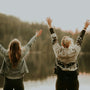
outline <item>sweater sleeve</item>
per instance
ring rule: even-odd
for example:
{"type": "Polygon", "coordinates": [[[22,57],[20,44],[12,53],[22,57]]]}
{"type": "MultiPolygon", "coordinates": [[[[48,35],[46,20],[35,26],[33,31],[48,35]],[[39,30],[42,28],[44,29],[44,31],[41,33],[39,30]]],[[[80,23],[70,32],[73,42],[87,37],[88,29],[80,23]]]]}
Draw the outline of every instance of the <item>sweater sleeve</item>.
{"type": "Polygon", "coordinates": [[[22,57],[23,57],[29,52],[31,47],[32,47],[35,42],[37,38],[35,34],[23,48],[22,51],[22,57]]]}
{"type": "Polygon", "coordinates": [[[7,55],[7,51],[0,43],[0,52],[3,56],[7,55]]]}
{"type": "Polygon", "coordinates": [[[51,34],[51,38],[52,44],[53,45],[58,42],[58,39],[56,34],[53,29],[54,28],[50,28],[49,30],[51,34]]]}
{"type": "Polygon", "coordinates": [[[80,46],[81,46],[83,39],[83,38],[85,34],[85,30],[82,30],[80,33],[80,34],[77,39],[76,42],[77,45],[80,46]]]}
{"type": "Polygon", "coordinates": [[[56,57],[57,58],[60,50],[61,48],[61,46],[59,45],[57,36],[52,27],[51,29],[50,27],[51,39],[53,47],[53,50],[56,57]]]}

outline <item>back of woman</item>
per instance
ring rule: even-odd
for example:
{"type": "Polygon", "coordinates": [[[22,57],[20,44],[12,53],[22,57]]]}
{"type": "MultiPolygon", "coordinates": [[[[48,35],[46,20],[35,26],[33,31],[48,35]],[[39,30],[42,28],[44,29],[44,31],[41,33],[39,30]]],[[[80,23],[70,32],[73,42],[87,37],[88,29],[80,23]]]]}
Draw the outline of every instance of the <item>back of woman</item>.
{"type": "Polygon", "coordinates": [[[6,50],[0,43],[0,51],[1,53],[4,57],[3,63],[1,67],[0,73],[5,77],[4,90],[14,90],[12,89],[19,90],[24,90],[23,80],[24,74],[29,72],[27,67],[26,62],[24,59],[24,58],[28,53],[29,52],[31,47],[36,40],[38,36],[40,36],[42,32],[42,30],[41,30],[37,32],[36,33],[30,41],[22,48],[21,45],[20,41],[17,39],[15,39],[10,42],[8,50],[6,50]]]}
{"type": "Polygon", "coordinates": [[[77,39],[75,44],[74,45],[73,39],[68,36],[64,36],[61,41],[61,45],[59,44],[57,36],[53,29],[51,24],[52,22],[53,21],[49,18],[47,18],[47,22],[49,27],[49,29],[51,36],[52,45],[54,53],[56,58],[55,63],[55,68],[54,72],[57,76],[56,86],[56,90],[79,90],[79,86],[78,75],[78,63],[77,58],[80,52],[81,48],[82,41],[85,34],[86,30],[88,26],[89,25],[90,25],[89,21],[86,21],[84,29],[80,32],[80,34],[77,39]]]}
{"type": "Polygon", "coordinates": [[[9,56],[8,56],[4,58],[3,63],[1,69],[1,71],[2,75],[3,75],[10,79],[18,79],[23,77],[24,75],[24,74],[29,72],[25,61],[24,58],[22,58],[16,67],[13,67],[10,61],[9,56]]]}

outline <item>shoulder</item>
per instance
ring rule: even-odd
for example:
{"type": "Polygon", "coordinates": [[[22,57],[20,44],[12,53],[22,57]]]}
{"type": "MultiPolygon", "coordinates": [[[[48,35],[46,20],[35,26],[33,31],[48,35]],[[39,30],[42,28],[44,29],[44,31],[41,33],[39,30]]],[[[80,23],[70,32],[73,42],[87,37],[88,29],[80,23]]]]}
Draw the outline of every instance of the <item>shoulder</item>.
{"type": "Polygon", "coordinates": [[[78,45],[76,44],[72,47],[72,51],[74,51],[79,54],[79,53],[81,49],[82,48],[78,45]]]}
{"type": "Polygon", "coordinates": [[[80,50],[81,48],[81,46],[76,44],[75,46],[74,44],[74,48],[77,50],[80,50]]]}

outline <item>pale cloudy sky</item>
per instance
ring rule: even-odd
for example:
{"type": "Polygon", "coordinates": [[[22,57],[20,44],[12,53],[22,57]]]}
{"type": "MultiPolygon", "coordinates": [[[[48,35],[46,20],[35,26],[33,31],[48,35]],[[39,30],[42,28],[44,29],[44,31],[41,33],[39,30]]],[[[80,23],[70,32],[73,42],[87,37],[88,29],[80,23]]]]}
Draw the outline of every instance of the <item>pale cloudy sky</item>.
{"type": "MultiPolygon", "coordinates": [[[[3,13],[8,15],[12,15],[17,17],[24,21],[31,22],[40,22],[38,23],[45,22],[46,24],[46,17],[50,16],[53,20],[53,26],[58,27],[59,27],[64,30],[72,30],[74,31],[77,27],[80,31],[83,27],[84,23],[86,20],[86,19],[90,19],[90,0],[0,0],[0,13],[3,13]]],[[[90,30],[90,27],[89,28],[90,30]]]]}

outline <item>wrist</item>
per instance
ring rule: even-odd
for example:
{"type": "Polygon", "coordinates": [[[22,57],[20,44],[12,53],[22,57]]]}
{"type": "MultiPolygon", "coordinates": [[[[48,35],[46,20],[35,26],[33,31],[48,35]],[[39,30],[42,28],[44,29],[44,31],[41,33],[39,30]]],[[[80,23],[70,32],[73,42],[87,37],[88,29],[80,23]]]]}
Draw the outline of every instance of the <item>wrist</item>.
{"type": "Polygon", "coordinates": [[[51,28],[49,29],[51,34],[55,33],[54,32],[53,28],[51,28]]]}
{"type": "Polygon", "coordinates": [[[86,27],[82,28],[85,30],[88,28],[86,27]]]}
{"type": "Polygon", "coordinates": [[[51,25],[49,25],[49,28],[51,28],[51,25]]]}

